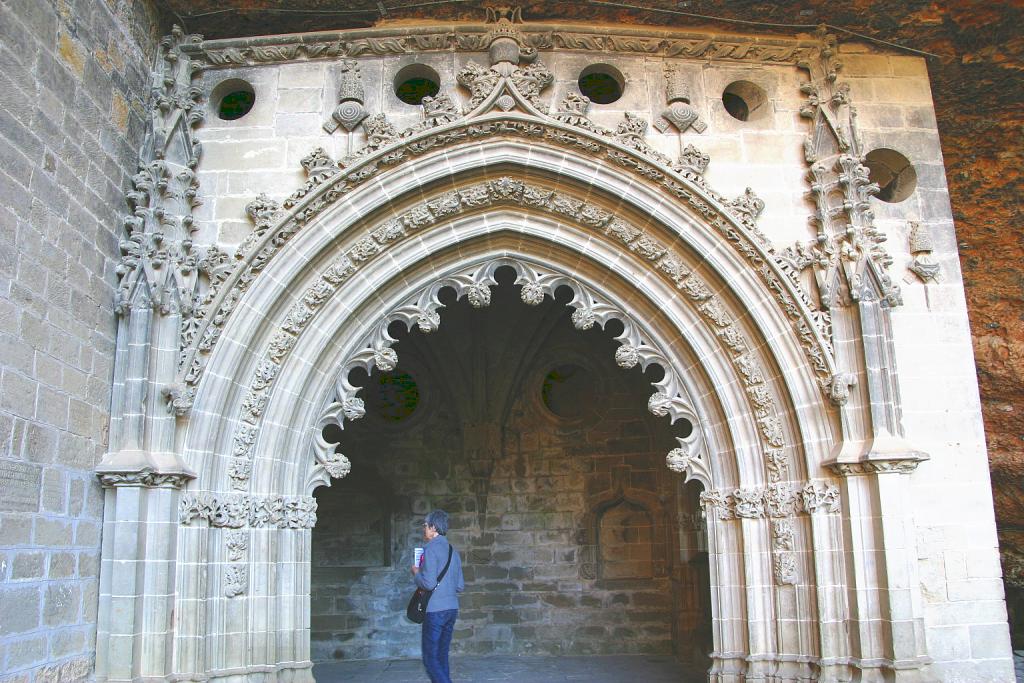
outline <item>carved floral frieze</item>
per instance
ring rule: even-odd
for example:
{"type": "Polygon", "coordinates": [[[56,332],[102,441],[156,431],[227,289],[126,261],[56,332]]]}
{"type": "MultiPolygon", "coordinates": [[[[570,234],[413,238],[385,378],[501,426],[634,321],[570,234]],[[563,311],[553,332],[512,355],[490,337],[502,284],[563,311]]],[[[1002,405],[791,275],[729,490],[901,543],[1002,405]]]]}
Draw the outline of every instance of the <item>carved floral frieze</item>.
{"type": "Polygon", "coordinates": [[[183,525],[190,525],[202,520],[212,527],[234,529],[256,528],[309,529],[315,525],[317,502],[312,496],[260,496],[241,494],[200,492],[183,494],[179,504],[179,522],[183,525]]]}
{"type": "MultiPolygon", "coordinates": [[[[485,24],[470,24],[440,28],[424,28],[419,33],[395,35],[386,29],[244,39],[205,41],[189,48],[188,55],[208,68],[228,67],[278,63],[306,59],[330,59],[409,54],[436,51],[484,52],[493,45],[497,36],[494,31],[497,21],[485,24]]],[[[818,46],[808,41],[720,36],[680,33],[645,37],[609,29],[601,32],[586,28],[569,26],[556,30],[517,23],[516,28],[521,51],[528,57],[540,51],[563,49],[697,59],[708,59],[758,63],[794,64],[812,57],[818,46]]]]}

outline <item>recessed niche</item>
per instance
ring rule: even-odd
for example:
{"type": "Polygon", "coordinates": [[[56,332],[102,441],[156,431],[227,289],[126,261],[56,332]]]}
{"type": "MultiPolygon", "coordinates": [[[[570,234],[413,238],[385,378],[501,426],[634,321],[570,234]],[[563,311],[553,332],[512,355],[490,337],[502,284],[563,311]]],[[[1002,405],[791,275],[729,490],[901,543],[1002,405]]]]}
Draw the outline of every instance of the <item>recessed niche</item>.
{"type": "Polygon", "coordinates": [[[613,66],[606,64],[593,64],[583,69],[578,79],[578,85],[580,92],[594,103],[599,104],[607,104],[615,102],[622,97],[625,87],[625,80],[620,71],[613,66]]]}
{"type": "Polygon", "coordinates": [[[440,78],[437,72],[429,66],[422,64],[410,64],[399,70],[394,79],[394,91],[399,100],[409,105],[420,105],[425,97],[437,95],[440,89],[440,78]]]}
{"type": "Polygon", "coordinates": [[[552,414],[565,420],[581,420],[588,414],[588,401],[592,399],[594,393],[592,381],[584,368],[575,364],[562,364],[552,369],[546,374],[542,385],[541,396],[543,403],[552,414]]]}
{"type": "Polygon", "coordinates": [[[254,106],[256,98],[253,86],[246,81],[239,79],[229,79],[218,84],[214,89],[211,95],[211,101],[216,103],[218,118],[229,121],[239,119],[249,113],[254,106]]]}
{"type": "Polygon", "coordinates": [[[723,90],[722,101],[727,112],[734,118],[741,121],[753,121],[763,117],[768,111],[768,100],[767,95],[763,88],[749,81],[740,80],[730,84],[723,90]]]}
{"type": "Polygon", "coordinates": [[[869,180],[879,185],[880,191],[874,196],[884,202],[893,203],[900,202],[908,198],[915,191],[917,181],[916,172],[913,166],[905,156],[895,150],[884,148],[879,148],[868,152],[865,158],[865,164],[869,170],[869,180]]]}
{"type": "Polygon", "coordinates": [[[654,540],[653,519],[649,511],[642,505],[623,500],[604,511],[600,518],[598,533],[599,555],[599,574],[602,579],[628,579],[649,578],[654,575],[654,540]]]}

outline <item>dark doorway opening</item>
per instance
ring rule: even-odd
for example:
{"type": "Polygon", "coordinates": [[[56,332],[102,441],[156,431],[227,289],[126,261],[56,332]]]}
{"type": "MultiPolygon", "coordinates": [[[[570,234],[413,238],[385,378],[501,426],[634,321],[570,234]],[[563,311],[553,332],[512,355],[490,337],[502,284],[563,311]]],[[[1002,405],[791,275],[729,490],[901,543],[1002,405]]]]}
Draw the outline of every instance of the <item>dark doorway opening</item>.
{"type": "Polygon", "coordinates": [[[419,629],[404,618],[414,546],[422,546],[420,522],[429,510],[441,507],[451,514],[450,540],[463,553],[466,584],[452,655],[656,655],[683,659],[704,670],[712,645],[707,550],[697,484],[686,485],[665,466],[665,456],[686,427],[652,415],[645,409],[659,368],[623,370],[614,363],[617,329],[575,330],[565,301],[548,298],[537,307],[523,304],[510,272],[499,271],[490,306],[480,309],[449,296],[437,331],[427,334],[392,325],[400,366],[391,373],[372,372],[353,379],[366,403],[368,415],[327,436],[353,462],[350,476],[316,492],[319,508],[312,549],[311,654],[314,662],[414,658],[419,656],[419,629]]]}

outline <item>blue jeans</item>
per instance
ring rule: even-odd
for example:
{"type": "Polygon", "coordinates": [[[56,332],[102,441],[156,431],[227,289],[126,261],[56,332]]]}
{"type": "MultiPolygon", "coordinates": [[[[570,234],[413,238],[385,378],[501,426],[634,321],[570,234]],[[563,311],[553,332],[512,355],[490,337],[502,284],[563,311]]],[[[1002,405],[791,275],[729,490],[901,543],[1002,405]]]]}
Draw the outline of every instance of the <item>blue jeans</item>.
{"type": "Polygon", "coordinates": [[[448,654],[455,624],[458,613],[457,609],[427,612],[422,627],[422,634],[421,645],[422,659],[431,683],[451,683],[448,654]]]}

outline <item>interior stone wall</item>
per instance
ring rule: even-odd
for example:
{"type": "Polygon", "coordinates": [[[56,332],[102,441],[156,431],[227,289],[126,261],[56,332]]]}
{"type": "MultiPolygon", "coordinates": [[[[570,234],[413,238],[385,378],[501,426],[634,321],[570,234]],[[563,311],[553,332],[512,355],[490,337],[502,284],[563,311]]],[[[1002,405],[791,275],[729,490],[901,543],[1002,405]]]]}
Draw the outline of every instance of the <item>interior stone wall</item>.
{"type": "Polygon", "coordinates": [[[494,288],[495,302],[479,311],[462,302],[443,310],[440,330],[430,335],[410,332],[395,346],[401,363],[394,373],[363,378],[368,416],[331,435],[353,463],[351,475],[317,491],[318,522],[312,536],[312,656],[314,660],[411,657],[419,655],[419,630],[403,616],[412,585],[409,569],[414,546],[423,546],[421,521],[428,510],[442,507],[452,515],[450,539],[463,555],[466,584],[453,649],[454,653],[549,654],[673,653],[695,658],[710,651],[707,575],[697,494],[664,466],[664,453],[675,444],[666,418],[656,419],[646,410],[650,377],[618,368],[612,358],[617,344],[606,331],[576,332],[563,305],[550,301],[534,309],[519,302],[516,286],[494,288]]]}
{"type": "Polygon", "coordinates": [[[124,192],[133,173],[143,135],[151,62],[161,30],[154,5],[148,0],[67,0],[62,2],[16,1],[0,3],[0,346],[0,631],[0,679],[7,681],[74,681],[87,678],[93,667],[100,537],[103,494],[92,470],[107,446],[115,325],[112,309],[118,244],[123,235],[124,192]]]}

